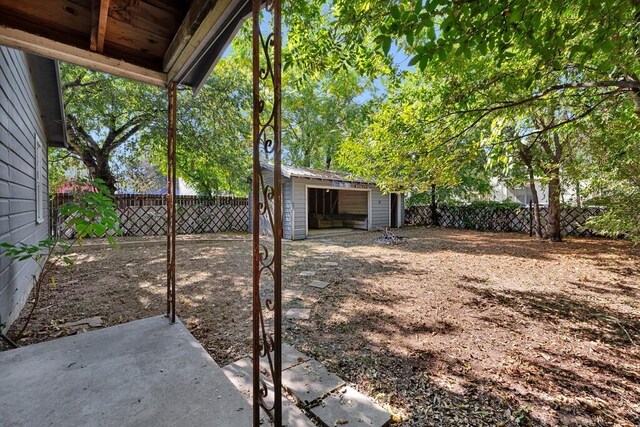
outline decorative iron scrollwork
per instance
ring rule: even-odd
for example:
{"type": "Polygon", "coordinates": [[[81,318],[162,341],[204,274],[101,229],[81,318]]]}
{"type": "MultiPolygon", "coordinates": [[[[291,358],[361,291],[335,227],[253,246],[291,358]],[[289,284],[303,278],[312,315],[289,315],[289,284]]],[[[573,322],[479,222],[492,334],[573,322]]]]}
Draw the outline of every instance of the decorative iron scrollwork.
{"type": "Polygon", "coordinates": [[[281,357],[281,291],[282,285],[281,262],[282,214],[281,156],[281,0],[253,0],[253,169],[252,192],[253,276],[253,426],[260,425],[260,406],[269,415],[275,426],[282,426],[281,357]],[[260,12],[262,4],[272,20],[273,30],[265,39],[261,31],[260,12]],[[263,160],[273,162],[273,176],[263,177],[263,160]],[[268,366],[267,379],[262,375],[260,368],[261,359],[268,366]],[[270,231],[270,237],[263,237],[261,231],[270,231]],[[265,222],[269,227],[260,227],[265,222]],[[273,381],[271,387],[266,380],[273,381]]]}

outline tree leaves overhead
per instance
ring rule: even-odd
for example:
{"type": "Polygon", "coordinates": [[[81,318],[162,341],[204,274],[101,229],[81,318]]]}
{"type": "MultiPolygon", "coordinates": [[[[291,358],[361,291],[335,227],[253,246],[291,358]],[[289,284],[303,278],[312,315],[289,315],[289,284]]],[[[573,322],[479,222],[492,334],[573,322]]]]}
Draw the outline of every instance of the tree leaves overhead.
{"type": "Polygon", "coordinates": [[[109,162],[112,154],[117,148],[138,138],[141,132],[151,128],[164,111],[166,103],[162,89],[134,82],[128,80],[66,64],[61,65],[61,75],[70,152],[86,166],[92,178],[103,180],[112,193],[116,191],[116,180],[109,162]]]}

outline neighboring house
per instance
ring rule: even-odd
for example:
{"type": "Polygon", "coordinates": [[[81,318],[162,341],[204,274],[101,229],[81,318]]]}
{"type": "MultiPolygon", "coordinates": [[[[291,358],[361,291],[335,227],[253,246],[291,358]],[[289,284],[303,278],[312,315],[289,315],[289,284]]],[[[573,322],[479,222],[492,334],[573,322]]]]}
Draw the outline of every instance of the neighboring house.
{"type": "MultiPolygon", "coordinates": [[[[532,198],[532,192],[529,185],[525,185],[517,187],[511,187],[493,177],[491,181],[492,190],[490,194],[481,198],[482,200],[499,201],[497,202],[508,201],[519,203],[523,206],[528,206],[532,198]]],[[[548,187],[539,180],[535,180],[535,185],[540,206],[548,206],[549,201],[548,196],[548,187]]],[[[560,198],[563,203],[572,204],[576,204],[576,190],[572,188],[564,188],[560,198]]]]}
{"type": "MultiPolygon", "coordinates": [[[[0,242],[33,244],[49,236],[47,146],[64,146],[66,139],[62,101],[57,62],[9,48],[0,47],[0,242]]],[[[40,268],[33,260],[10,262],[8,258],[0,256],[0,328],[3,332],[18,316],[25,303],[40,268]]]]}
{"type": "MultiPolygon", "coordinates": [[[[198,196],[197,192],[186,183],[180,178],[176,178],[176,195],[183,196],[198,196]]],[[[164,187],[158,189],[147,191],[143,193],[138,193],[134,191],[118,191],[117,194],[141,194],[162,195],[167,194],[167,190],[166,186],[162,186],[164,187]]]]}
{"type": "Polygon", "coordinates": [[[89,191],[97,192],[97,189],[93,185],[86,183],[80,183],[74,180],[68,180],[60,186],[56,192],[58,194],[72,194],[84,192],[89,191]]]}
{"type": "MultiPolygon", "coordinates": [[[[400,193],[383,194],[374,182],[354,179],[332,171],[286,166],[282,165],[283,200],[283,237],[292,240],[305,239],[316,230],[339,229],[359,229],[373,231],[387,227],[397,228],[402,226],[404,215],[404,195],[400,193]]],[[[273,183],[273,166],[266,163],[263,167],[263,176],[267,184],[273,183]]],[[[265,227],[264,221],[261,228],[265,227]]]]}

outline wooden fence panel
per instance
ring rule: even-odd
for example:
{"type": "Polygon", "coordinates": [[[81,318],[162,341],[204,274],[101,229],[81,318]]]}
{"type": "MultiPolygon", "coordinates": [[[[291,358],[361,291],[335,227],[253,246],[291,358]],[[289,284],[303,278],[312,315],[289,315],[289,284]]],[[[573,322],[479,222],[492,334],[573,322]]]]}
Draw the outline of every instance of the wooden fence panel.
{"type": "MultiPolygon", "coordinates": [[[[195,196],[176,196],[176,229],[178,234],[197,234],[233,231],[248,231],[249,209],[247,198],[240,198],[228,196],[218,196],[210,198],[203,198],[195,196]]],[[[167,220],[166,195],[137,195],[123,194],[114,196],[114,202],[120,218],[120,226],[124,236],[158,236],[166,234],[167,220]]],[[[59,208],[61,204],[74,202],[74,195],[62,194],[53,197],[51,201],[50,218],[51,234],[72,238],[74,231],[67,226],[68,218],[60,217],[59,208]]]]}
{"type": "MultiPolygon", "coordinates": [[[[411,206],[405,210],[405,225],[439,226],[449,228],[469,229],[485,231],[506,232],[525,232],[529,233],[534,225],[533,213],[528,207],[498,207],[458,205],[459,206],[437,205],[436,212],[438,223],[434,225],[431,205],[411,206]]],[[[561,208],[561,215],[562,235],[586,237],[598,236],[593,230],[589,229],[583,226],[589,218],[603,214],[605,210],[601,208],[589,207],[584,208],[570,207],[561,208]]],[[[540,207],[541,227],[546,228],[547,207],[540,207]]]]}

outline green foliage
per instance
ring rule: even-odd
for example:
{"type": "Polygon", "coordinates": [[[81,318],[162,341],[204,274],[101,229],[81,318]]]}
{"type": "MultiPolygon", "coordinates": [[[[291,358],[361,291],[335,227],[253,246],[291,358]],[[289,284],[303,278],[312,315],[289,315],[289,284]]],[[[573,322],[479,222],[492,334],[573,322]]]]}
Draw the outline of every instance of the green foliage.
{"type": "Polygon", "coordinates": [[[288,82],[293,82],[290,86],[285,83],[285,93],[283,97],[283,143],[285,151],[285,159],[288,163],[299,166],[331,169],[336,167],[334,160],[337,153],[344,140],[361,131],[365,119],[366,107],[355,100],[362,93],[366,84],[354,73],[345,71],[333,74],[326,74],[321,78],[302,78],[298,73],[296,68],[290,68],[285,75],[288,82]]]}
{"type": "Polygon", "coordinates": [[[433,98],[432,85],[421,83],[422,75],[406,75],[404,83],[390,89],[387,99],[380,103],[370,117],[370,122],[361,133],[347,140],[340,149],[338,159],[341,165],[355,174],[370,179],[374,179],[385,191],[394,191],[398,190],[420,192],[428,190],[432,184],[454,193],[481,193],[488,190],[488,177],[483,168],[485,153],[478,144],[473,143],[473,135],[463,138],[443,140],[436,135],[439,122],[436,118],[441,111],[433,107],[437,100],[433,98]]]}
{"type": "MultiPolygon", "coordinates": [[[[81,244],[84,238],[105,237],[109,243],[115,246],[116,242],[113,236],[121,233],[118,225],[119,217],[115,209],[109,190],[103,182],[95,181],[80,183],[90,185],[96,191],[83,191],[73,203],[65,203],[59,207],[60,215],[71,218],[66,222],[74,233],[74,239],[71,243],[51,238],[45,239],[35,244],[26,244],[22,242],[15,243],[1,242],[0,246],[3,250],[2,255],[14,260],[23,261],[32,259],[38,262],[45,256],[50,256],[52,250],[57,246],[62,250],[61,254],[66,254],[75,243],[81,244]]],[[[64,255],[57,257],[66,264],[71,264],[70,259],[64,255]]]]}
{"type": "Polygon", "coordinates": [[[35,283],[34,290],[34,303],[22,327],[15,338],[16,342],[20,338],[26,329],[39,302],[40,291],[45,280],[49,279],[49,274],[57,263],[61,262],[68,266],[73,265],[73,260],[67,256],[69,250],[77,244],[81,244],[84,238],[105,236],[110,245],[117,247],[117,243],[113,236],[122,233],[118,227],[118,218],[109,188],[100,179],[92,182],[79,183],[85,187],[94,189],[82,192],[74,202],[60,206],[60,214],[71,217],[67,223],[74,231],[74,241],[64,241],[59,238],[49,238],[32,245],[20,242],[15,244],[7,242],[0,243],[1,255],[13,260],[24,261],[31,259],[43,266],[35,283]],[[40,264],[43,257],[45,260],[44,265],[40,264]]]}
{"type": "Polygon", "coordinates": [[[116,191],[117,180],[112,171],[112,153],[124,144],[136,142],[143,134],[152,131],[166,110],[166,99],[163,89],[66,64],[61,64],[61,75],[68,135],[69,152],[77,159],[83,163],[91,179],[101,179],[112,193],[116,191]]]}
{"type": "Polygon", "coordinates": [[[86,178],[86,174],[83,176],[84,167],[79,160],[65,149],[59,148],[49,148],[48,154],[48,179],[49,183],[48,188],[50,194],[54,194],[66,183],[71,179],[72,180],[86,178]]]}
{"type": "MultiPolygon", "coordinates": [[[[177,172],[179,177],[203,196],[222,194],[246,195],[248,191],[248,179],[250,175],[251,137],[251,109],[252,97],[250,56],[244,56],[242,38],[233,44],[234,52],[221,60],[217,65],[213,73],[197,95],[193,95],[189,90],[179,90],[178,97],[177,126],[177,172]]],[[[151,160],[165,175],[167,162],[166,155],[166,117],[163,116],[153,133],[143,136],[141,143],[151,149],[151,160]]]]}

